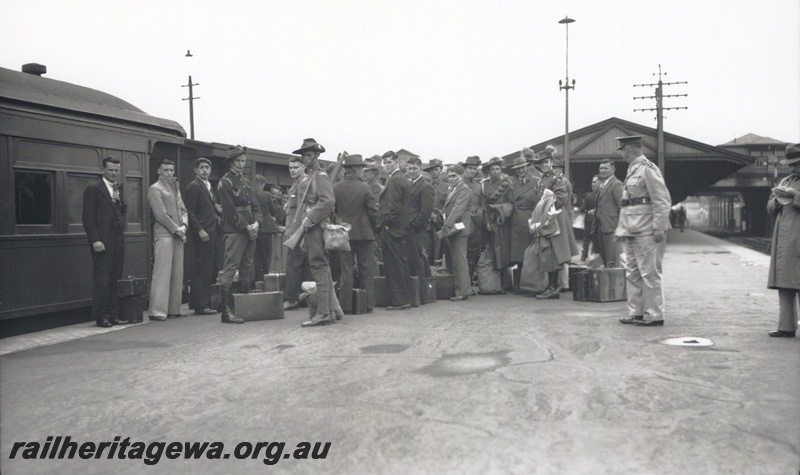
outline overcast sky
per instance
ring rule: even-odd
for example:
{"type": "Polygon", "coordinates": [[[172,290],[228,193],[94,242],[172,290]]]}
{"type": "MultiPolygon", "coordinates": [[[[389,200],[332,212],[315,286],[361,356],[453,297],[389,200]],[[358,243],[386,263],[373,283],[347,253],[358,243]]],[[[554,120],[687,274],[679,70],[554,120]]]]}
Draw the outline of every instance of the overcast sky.
{"type": "Polygon", "coordinates": [[[716,146],[748,132],[790,142],[800,142],[800,0],[673,0],[667,1],[401,0],[191,0],[1,0],[0,5],[0,66],[18,71],[23,63],[37,62],[48,66],[47,77],[94,88],[120,97],[152,115],[177,121],[189,132],[187,80],[190,73],[196,83],[195,138],[287,153],[299,147],[305,137],[314,137],[328,149],[332,159],[339,150],[368,155],[406,148],[427,160],[437,157],[451,163],[477,153],[483,160],[564,134],[565,102],[557,82],[565,78],[565,26],[557,22],[568,15],[577,21],[569,27],[569,77],[578,83],[570,95],[570,131],[614,116],[655,128],[654,112],[634,112],[633,108],[654,107],[654,101],[633,100],[634,96],[653,95],[652,88],[633,88],[633,84],[656,82],[659,63],[667,74],[664,81],[689,81],[685,84],[665,87],[665,93],[689,96],[665,99],[665,106],[688,106],[688,110],[667,111],[664,130],[716,146]]]}

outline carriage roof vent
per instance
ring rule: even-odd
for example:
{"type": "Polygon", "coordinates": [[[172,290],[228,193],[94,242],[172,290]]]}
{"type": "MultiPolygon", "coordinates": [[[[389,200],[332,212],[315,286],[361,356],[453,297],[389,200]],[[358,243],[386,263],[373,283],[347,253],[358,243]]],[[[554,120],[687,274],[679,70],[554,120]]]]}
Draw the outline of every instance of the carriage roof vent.
{"type": "Polygon", "coordinates": [[[47,73],[47,69],[46,65],[42,65],[37,63],[29,63],[22,66],[22,72],[25,73],[40,76],[47,73]]]}

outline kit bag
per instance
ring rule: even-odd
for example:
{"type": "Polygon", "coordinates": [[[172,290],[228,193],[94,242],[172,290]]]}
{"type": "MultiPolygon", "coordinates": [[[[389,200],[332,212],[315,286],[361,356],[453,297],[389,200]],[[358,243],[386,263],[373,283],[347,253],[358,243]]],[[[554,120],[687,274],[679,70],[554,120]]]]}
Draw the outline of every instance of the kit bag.
{"type": "Polygon", "coordinates": [[[331,218],[330,222],[323,225],[323,236],[325,244],[325,250],[330,251],[350,251],[349,238],[348,232],[351,228],[350,223],[342,223],[340,218],[334,213],[331,218]]]}
{"type": "Polygon", "coordinates": [[[478,278],[479,294],[484,295],[492,295],[505,293],[502,287],[502,272],[495,269],[494,260],[494,252],[487,246],[481,253],[476,269],[478,278]]]}

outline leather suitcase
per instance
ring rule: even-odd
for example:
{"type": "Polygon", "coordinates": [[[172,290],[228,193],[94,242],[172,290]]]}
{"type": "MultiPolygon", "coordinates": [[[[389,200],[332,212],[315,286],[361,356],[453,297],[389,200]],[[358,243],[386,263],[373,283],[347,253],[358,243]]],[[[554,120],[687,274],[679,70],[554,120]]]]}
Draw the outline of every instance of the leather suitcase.
{"type": "Polygon", "coordinates": [[[375,276],[374,279],[375,303],[375,307],[384,307],[388,306],[389,298],[388,300],[386,278],[383,276],[375,276]]]}
{"type": "Polygon", "coordinates": [[[417,307],[421,306],[421,286],[419,277],[415,276],[411,276],[411,303],[412,307],[417,307]]]}
{"type": "Polygon", "coordinates": [[[128,321],[134,323],[141,323],[143,320],[143,314],[145,310],[144,305],[144,298],[140,295],[129,296],[121,297],[119,302],[120,308],[119,320],[128,321]]]}
{"type": "Polygon", "coordinates": [[[267,320],[284,318],[283,302],[283,292],[255,292],[257,293],[239,294],[234,294],[234,299],[235,315],[240,318],[246,321],[267,320]]]}
{"type": "Polygon", "coordinates": [[[285,291],[286,273],[270,273],[263,275],[263,282],[264,282],[262,290],[265,292],[270,292],[285,291]]]}
{"type": "Polygon", "coordinates": [[[578,273],[589,270],[589,266],[575,265],[570,265],[568,269],[569,281],[569,289],[574,290],[576,286],[575,280],[578,273]]]}
{"type": "Polygon", "coordinates": [[[425,284],[421,288],[420,303],[423,305],[433,303],[437,300],[437,288],[436,281],[435,277],[425,277],[425,284]]]}
{"type": "Polygon", "coordinates": [[[587,300],[594,302],[606,302],[623,301],[627,300],[626,293],[626,283],[625,270],[620,268],[602,268],[600,269],[590,269],[588,273],[590,277],[589,288],[587,296],[587,300]]]}
{"type": "Polygon", "coordinates": [[[575,274],[574,280],[571,280],[570,285],[575,285],[572,289],[573,297],[574,301],[588,301],[588,293],[590,285],[590,275],[588,271],[583,271],[575,274]]]}
{"type": "Polygon", "coordinates": [[[117,281],[117,293],[119,297],[136,296],[145,295],[148,291],[147,278],[138,278],[130,276],[126,279],[121,279],[117,281]]]}
{"type": "Polygon", "coordinates": [[[363,314],[367,313],[367,294],[366,290],[362,289],[353,289],[353,297],[352,301],[353,307],[353,314],[363,314]]]}
{"type": "Polygon", "coordinates": [[[435,274],[436,285],[437,299],[449,299],[455,295],[455,282],[453,274],[435,274]]]}
{"type": "Polygon", "coordinates": [[[212,284],[210,288],[209,303],[211,309],[221,312],[223,307],[222,302],[222,285],[218,283],[212,284]]]}

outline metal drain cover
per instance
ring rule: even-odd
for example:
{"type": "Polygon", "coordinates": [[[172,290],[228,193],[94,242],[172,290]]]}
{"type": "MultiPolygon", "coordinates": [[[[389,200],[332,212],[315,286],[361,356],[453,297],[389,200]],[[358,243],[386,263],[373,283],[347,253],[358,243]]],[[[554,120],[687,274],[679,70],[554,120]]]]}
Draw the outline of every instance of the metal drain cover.
{"type": "Polygon", "coordinates": [[[695,337],[681,337],[679,338],[672,338],[660,341],[660,343],[668,345],[676,346],[699,347],[704,347],[713,346],[714,343],[709,339],[705,338],[695,337]]]}

